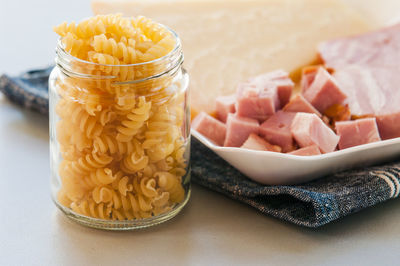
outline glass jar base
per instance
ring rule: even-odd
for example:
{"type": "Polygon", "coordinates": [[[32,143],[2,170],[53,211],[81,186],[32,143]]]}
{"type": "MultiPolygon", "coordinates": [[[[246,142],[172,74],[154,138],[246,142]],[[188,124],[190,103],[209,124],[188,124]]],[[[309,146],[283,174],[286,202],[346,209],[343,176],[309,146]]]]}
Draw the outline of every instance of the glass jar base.
{"type": "Polygon", "coordinates": [[[145,228],[163,223],[173,218],[182,210],[189,200],[191,193],[191,189],[189,188],[185,198],[182,202],[178,204],[170,211],[164,214],[149,218],[133,220],[120,221],[106,220],[93,218],[75,213],[70,209],[60,204],[55,199],[54,201],[57,207],[70,219],[82,225],[93,228],[105,230],[123,231],[124,230],[132,230],[145,228]]]}

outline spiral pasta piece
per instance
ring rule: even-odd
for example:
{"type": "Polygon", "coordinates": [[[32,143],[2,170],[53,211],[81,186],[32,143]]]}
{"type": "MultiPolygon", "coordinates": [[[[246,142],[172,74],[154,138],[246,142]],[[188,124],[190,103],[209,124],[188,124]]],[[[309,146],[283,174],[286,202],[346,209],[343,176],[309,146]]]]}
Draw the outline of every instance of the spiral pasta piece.
{"type": "Polygon", "coordinates": [[[113,55],[120,60],[123,64],[131,64],[137,61],[136,57],[137,57],[134,45],[135,45],[135,40],[131,39],[125,41],[123,40],[119,42],[112,38],[107,38],[104,34],[100,34],[102,35],[95,36],[92,45],[95,51],[99,53],[104,53],[109,55],[113,55]]]}
{"type": "Polygon", "coordinates": [[[71,54],[72,56],[81,57],[85,57],[84,52],[85,52],[84,47],[85,45],[85,41],[83,40],[77,39],[77,37],[70,33],[67,33],[65,37],[62,40],[63,43],[65,47],[65,50],[71,54]]]}
{"type": "Polygon", "coordinates": [[[151,102],[146,102],[145,97],[140,97],[137,108],[133,109],[126,117],[127,119],[121,122],[121,126],[117,127],[118,133],[116,137],[117,141],[125,142],[129,141],[138,133],[140,129],[149,118],[151,106],[151,102]]]}
{"type": "Polygon", "coordinates": [[[104,185],[111,184],[117,178],[112,174],[112,170],[108,168],[99,168],[101,169],[97,169],[96,172],[92,172],[91,174],[91,178],[92,180],[96,180],[97,183],[104,184],[104,185]]]}
{"type": "Polygon", "coordinates": [[[128,176],[124,176],[118,180],[116,189],[122,194],[120,195],[122,195],[126,196],[128,192],[132,191],[133,189],[133,185],[128,183],[130,182],[130,181],[128,176]]]}
{"type": "Polygon", "coordinates": [[[98,169],[104,167],[112,161],[113,159],[112,157],[104,154],[90,153],[91,154],[87,154],[83,157],[79,158],[75,161],[70,162],[71,168],[72,170],[78,174],[83,174],[83,175],[98,169]]]}
{"type": "Polygon", "coordinates": [[[164,159],[171,154],[174,150],[174,144],[175,140],[179,138],[180,133],[180,129],[174,125],[174,116],[170,114],[168,108],[165,106],[163,106],[158,109],[156,113],[148,122],[148,129],[145,134],[145,140],[143,143],[143,147],[146,151],[151,161],[155,162],[164,159]]]}
{"type": "Polygon", "coordinates": [[[120,142],[116,140],[116,136],[104,134],[97,137],[95,138],[93,142],[93,146],[94,152],[107,153],[111,155],[117,154],[120,155],[131,154],[134,150],[134,145],[132,141],[124,142],[120,142]]]}
{"type": "Polygon", "coordinates": [[[135,94],[133,93],[128,93],[128,94],[116,96],[116,104],[112,107],[114,108],[116,113],[120,115],[125,115],[129,113],[135,108],[137,103],[135,94]]]}
{"type": "Polygon", "coordinates": [[[81,132],[83,132],[86,137],[91,138],[92,138],[101,134],[103,127],[98,121],[96,117],[90,115],[81,105],[76,103],[77,104],[71,104],[70,109],[71,109],[70,118],[71,119],[67,121],[71,121],[81,132]]]}
{"type": "Polygon", "coordinates": [[[122,171],[119,170],[115,175],[115,179],[111,185],[114,190],[119,192],[121,195],[126,196],[128,192],[129,192],[133,191],[133,187],[132,180],[133,178],[127,175],[122,171]]]}
{"type": "Polygon", "coordinates": [[[70,206],[71,209],[75,212],[82,215],[89,216],[94,218],[98,218],[102,219],[107,220],[111,219],[112,209],[111,207],[103,203],[98,204],[92,200],[83,200],[85,201],[77,202],[72,202],[70,206]]]}
{"type": "Polygon", "coordinates": [[[73,22],[68,25],[67,21],[63,23],[58,26],[53,28],[54,31],[58,34],[63,37],[67,36],[69,34],[76,36],[78,38],[82,38],[86,39],[96,35],[102,34],[106,32],[106,29],[102,20],[96,20],[92,19],[88,19],[83,21],[77,25],[73,22]]]}
{"type": "Polygon", "coordinates": [[[183,200],[184,194],[184,190],[179,180],[173,175],[167,172],[159,172],[154,174],[156,175],[154,176],[158,177],[158,182],[160,187],[166,191],[170,193],[170,198],[172,202],[179,202],[183,200]]]}
{"type": "Polygon", "coordinates": [[[95,202],[98,203],[104,202],[105,203],[111,202],[113,197],[112,189],[111,189],[107,187],[97,187],[92,191],[92,195],[95,202]]]}
{"type": "Polygon", "coordinates": [[[121,165],[121,169],[127,173],[133,174],[141,170],[142,170],[148,165],[149,161],[148,156],[134,152],[124,159],[121,165]]]}

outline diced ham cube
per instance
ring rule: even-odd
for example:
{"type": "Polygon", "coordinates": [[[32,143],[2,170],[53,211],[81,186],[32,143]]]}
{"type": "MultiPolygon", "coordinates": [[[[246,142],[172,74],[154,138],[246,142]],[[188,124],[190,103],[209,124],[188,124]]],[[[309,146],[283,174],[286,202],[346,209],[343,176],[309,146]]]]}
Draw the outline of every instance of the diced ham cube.
{"type": "Polygon", "coordinates": [[[225,140],[226,132],[226,125],[213,117],[212,117],[204,112],[201,112],[192,122],[192,128],[194,129],[210,140],[214,142],[216,144],[220,146],[223,146],[225,140]]]}
{"type": "Polygon", "coordinates": [[[221,121],[225,123],[226,123],[227,117],[229,113],[235,113],[235,108],[236,96],[234,95],[231,95],[227,96],[220,96],[216,98],[216,108],[217,118],[221,121]]]}
{"type": "Polygon", "coordinates": [[[375,118],[366,118],[358,120],[350,121],[337,122],[335,123],[337,133],[340,137],[339,144],[339,149],[344,149],[355,146],[369,143],[379,141],[381,140],[378,130],[377,124],[375,118]]]}
{"type": "Polygon", "coordinates": [[[347,96],[342,92],[334,78],[323,68],[319,68],[314,80],[311,85],[303,94],[303,95],[316,109],[322,113],[329,107],[335,104],[341,104],[345,100],[347,96]]]}
{"type": "Polygon", "coordinates": [[[257,76],[251,79],[250,78],[250,82],[254,82],[260,84],[271,84],[276,86],[278,91],[278,95],[280,103],[280,107],[281,107],[288,103],[293,91],[294,85],[293,81],[289,78],[289,74],[285,71],[281,70],[277,70],[275,71],[269,72],[265,74],[257,76]]]}
{"type": "Polygon", "coordinates": [[[320,155],[321,153],[317,145],[311,145],[313,146],[308,146],[291,152],[287,154],[289,154],[301,156],[305,156],[320,155]]]}
{"type": "Polygon", "coordinates": [[[276,110],[285,105],[290,99],[294,86],[293,81],[289,78],[288,73],[282,70],[278,70],[257,76],[250,79],[246,83],[239,84],[237,92],[237,103],[236,108],[238,115],[264,121],[273,114],[274,114],[276,110]]]}
{"type": "Polygon", "coordinates": [[[259,125],[258,121],[250,118],[241,117],[234,114],[228,114],[227,122],[226,127],[226,138],[223,146],[230,147],[241,147],[248,138],[251,133],[258,134],[259,130],[259,125]]]}
{"type": "Polygon", "coordinates": [[[317,145],[322,153],[326,153],[334,151],[339,141],[339,137],[316,115],[307,113],[297,113],[293,121],[291,126],[291,130],[292,134],[296,141],[301,147],[305,147],[313,145],[317,145]]]}
{"type": "Polygon", "coordinates": [[[258,84],[253,82],[251,83],[243,83],[239,84],[236,95],[237,99],[236,108],[237,114],[242,117],[245,117],[260,120],[258,121],[263,121],[275,113],[276,109],[279,108],[279,101],[277,87],[271,83],[267,86],[263,86],[266,84],[258,84]]]}
{"type": "Polygon", "coordinates": [[[302,75],[300,84],[302,93],[306,93],[304,92],[310,87],[314,80],[320,66],[307,66],[309,67],[304,67],[302,71],[302,75]]]}
{"type": "Polygon", "coordinates": [[[241,147],[241,148],[245,148],[254,150],[269,151],[277,152],[281,152],[281,148],[279,146],[270,144],[262,138],[255,134],[250,134],[250,136],[249,137],[241,147]]]}
{"type": "Polygon", "coordinates": [[[272,144],[277,145],[281,147],[283,152],[287,152],[293,150],[293,138],[291,132],[291,125],[296,113],[279,111],[263,123],[260,127],[260,135],[264,137],[266,140],[272,144]]]}
{"type": "MultiPolygon", "coordinates": [[[[376,118],[379,131],[380,135],[383,140],[395,138],[400,137],[400,112],[395,112],[393,111],[392,113],[386,114],[377,115],[376,118]]],[[[397,109],[400,110],[399,106],[397,109]]]]}
{"type": "Polygon", "coordinates": [[[292,98],[288,104],[284,106],[283,111],[292,112],[297,112],[314,113],[318,115],[320,117],[322,116],[320,112],[313,107],[303,96],[299,94],[292,98]]]}
{"type": "Polygon", "coordinates": [[[280,102],[280,106],[282,106],[286,105],[289,101],[293,91],[294,85],[294,84],[292,80],[288,78],[289,79],[281,80],[275,80],[274,82],[276,85],[278,90],[278,94],[280,102]]]}

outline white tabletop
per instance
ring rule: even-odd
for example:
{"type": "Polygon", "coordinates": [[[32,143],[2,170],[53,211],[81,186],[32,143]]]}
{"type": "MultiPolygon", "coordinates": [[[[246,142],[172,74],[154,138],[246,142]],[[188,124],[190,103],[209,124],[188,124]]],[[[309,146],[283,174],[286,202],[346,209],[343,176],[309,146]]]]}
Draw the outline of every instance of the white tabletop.
{"type": "MultiPolygon", "coordinates": [[[[399,265],[400,233],[400,200],[393,200],[353,215],[318,229],[309,229],[295,226],[261,214],[252,208],[194,184],[192,198],[181,214],[169,222],[145,230],[126,232],[110,232],[91,229],[75,224],[58,211],[50,199],[48,131],[47,118],[19,108],[10,103],[0,93],[0,208],[1,212],[0,227],[0,265],[197,265],[399,265]]],[[[51,26],[63,21],[90,16],[89,3],[82,1],[52,1],[48,0],[22,1],[0,0],[0,73],[17,73],[31,67],[44,66],[52,62],[56,36],[51,31],[51,26]]]]}

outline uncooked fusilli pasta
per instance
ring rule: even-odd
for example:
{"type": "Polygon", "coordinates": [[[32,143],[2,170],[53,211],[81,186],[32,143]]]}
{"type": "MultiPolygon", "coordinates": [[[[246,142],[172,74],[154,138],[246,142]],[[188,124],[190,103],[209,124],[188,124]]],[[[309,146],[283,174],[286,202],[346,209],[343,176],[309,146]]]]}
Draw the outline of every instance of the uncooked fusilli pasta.
{"type": "Polygon", "coordinates": [[[161,58],[172,52],[176,44],[176,39],[168,29],[144,17],[125,18],[120,15],[107,15],[93,17],[78,23],[64,23],[54,28],[55,32],[61,36],[62,49],[69,55],[74,56],[68,66],[62,69],[66,72],[55,83],[59,99],[55,107],[59,119],[57,123],[56,134],[62,160],[58,166],[58,171],[61,183],[57,198],[58,202],[78,214],[101,219],[127,220],[147,218],[170,211],[176,204],[184,201],[185,193],[182,180],[186,175],[188,159],[185,150],[186,137],[184,128],[185,114],[184,105],[185,91],[179,91],[171,87],[173,76],[156,76],[165,71],[167,66],[162,61],[149,64],[142,63],[161,58]]]}

